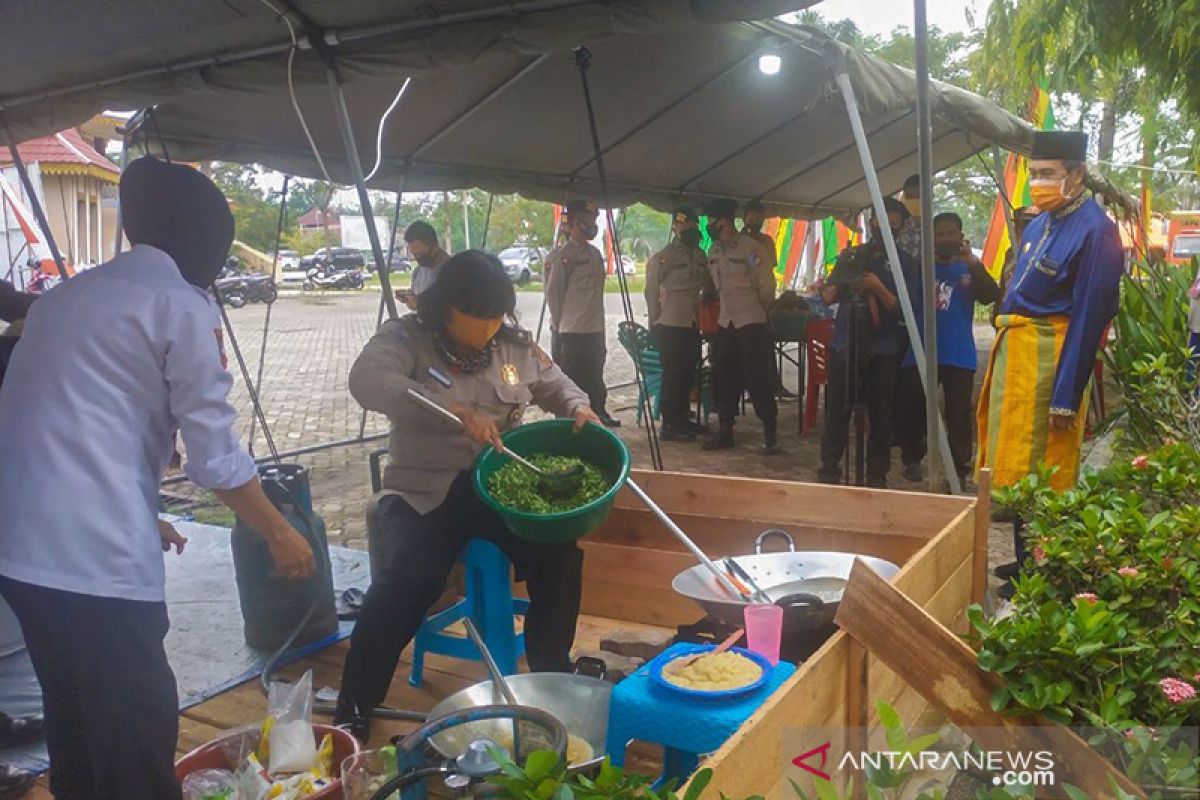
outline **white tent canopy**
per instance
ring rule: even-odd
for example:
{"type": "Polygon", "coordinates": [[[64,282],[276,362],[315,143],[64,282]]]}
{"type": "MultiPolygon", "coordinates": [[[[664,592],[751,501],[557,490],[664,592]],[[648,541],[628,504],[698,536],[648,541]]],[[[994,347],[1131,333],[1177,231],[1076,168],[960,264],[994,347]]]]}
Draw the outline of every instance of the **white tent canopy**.
{"type": "MultiPolygon", "coordinates": [[[[348,75],[344,91],[365,169],[375,160],[377,123],[406,77],[414,80],[384,129],[382,163],[370,185],[395,190],[402,174],[405,191],[478,188],[557,202],[568,196],[599,197],[600,186],[572,47],[585,44],[591,53],[590,81],[613,204],[642,201],[661,209],[715,197],[763,200],[772,212],[797,217],[815,217],[867,207],[870,196],[835,76],[844,69],[852,81],[883,187],[894,190],[917,168],[914,73],[839,44],[818,31],[777,24],[710,23],[683,18],[665,30],[656,25],[616,35],[551,39],[520,54],[490,51],[468,64],[413,69],[405,60],[376,64],[369,77],[348,75]],[[784,66],[771,77],[759,71],[758,55],[778,53],[784,66]]],[[[139,137],[154,152],[164,144],[173,159],[217,159],[258,163],[295,175],[322,177],[286,90],[243,85],[192,93],[165,102],[139,137]]],[[[936,169],[948,167],[995,143],[1012,150],[1028,150],[1030,126],[983,98],[937,82],[931,88],[936,169]]],[[[307,86],[296,95],[332,179],[351,183],[332,97],[325,86],[307,86]]]]}

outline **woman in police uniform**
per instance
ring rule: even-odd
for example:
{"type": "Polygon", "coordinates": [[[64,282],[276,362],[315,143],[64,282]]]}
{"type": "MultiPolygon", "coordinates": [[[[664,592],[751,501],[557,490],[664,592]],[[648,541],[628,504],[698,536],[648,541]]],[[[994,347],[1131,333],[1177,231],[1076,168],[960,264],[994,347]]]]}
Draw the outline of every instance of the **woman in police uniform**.
{"type": "Polygon", "coordinates": [[[455,255],[439,268],[439,280],[417,297],[417,313],[384,324],[355,361],[348,380],[351,393],[364,408],[387,415],[391,423],[389,462],[383,481],[385,495],[380,502],[381,533],[396,544],[393,553],[369,589],[350,643],[335,720],[366,740],[371,709],[383,702],[400,656],[440,594],[457,557],[472,537],[495,543],[513,562],[518,578],[526,582],[531,603],[525,621],[528,662],[533,671],[568,671],[581,592],[582,552],[575,543],[537,544],[516,538],[473,491],[471,466],[482,445],[500,445],[500,433],[520,423],[530,402],[561,417],[574,418],[577,429],[596,418],[586,396],[514,322],[516,294],[499,260],[475,249],[455,255]],[[457,414],[467,431],[437,417],[405,395],[413,388],[457,414]]]}

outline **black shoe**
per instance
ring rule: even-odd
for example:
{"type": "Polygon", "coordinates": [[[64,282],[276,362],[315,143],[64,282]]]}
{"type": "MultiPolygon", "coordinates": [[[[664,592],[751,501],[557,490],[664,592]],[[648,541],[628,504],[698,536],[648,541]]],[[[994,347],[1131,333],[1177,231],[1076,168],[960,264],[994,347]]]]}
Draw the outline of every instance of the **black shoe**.
{"type": "Polygon", "coordinates": [[[660,434],[660,440],[668,442],[694,442],[697,438],[696,434],[685,429],[670,427],[664,427],[660,434]]]}
{"type": "Polygon", "coordinates": [[[368,741],[370,734],[370,719],[371,709],[364,709],[350,697],[344,694],[339,694],[333,719],[334,726],[344,728],[363,744],[368,741]]]}
{"type": "Polygon", "coordinates": [[[1017,576],[1020,571],[1020,565],[1015,561],[1000,565],[993,570],[993,574],[999,579],[1008,581],[1017,576]]]}
{"type": "Polygon", "coordinates": [[[706,451],[714,451],[733,448],[735,445],[733,434],[731,429],[721,429],[718,433],[705,441],[701,448],[706,451]]]}
{"type": "Polygon", "coordinates": [[[823,467],[818,470],[818,480],[820,483],[834,485],[841,484],[843,475],[841,469],[837,467],[823,467]]]}
{"type": "Polygon", "coordinates": [[[603,425],[608,428],[620,428],[622,424],[621,421],[607,414],[598,415],[603,425]]]}
{"type": "Polygon", "coordinates": [[[0,764],[0,800],[16,800],[26,795],[32,787],[37,778],[34,774],[17,768],[7,764],[0,764]]]}
{"type": "Polygon", "coordinates": [[[784,452],[778,443],[777,437],[764,437],[764,440],[761,449],[762,454],[768,456],[781,454],[784,452]]]}

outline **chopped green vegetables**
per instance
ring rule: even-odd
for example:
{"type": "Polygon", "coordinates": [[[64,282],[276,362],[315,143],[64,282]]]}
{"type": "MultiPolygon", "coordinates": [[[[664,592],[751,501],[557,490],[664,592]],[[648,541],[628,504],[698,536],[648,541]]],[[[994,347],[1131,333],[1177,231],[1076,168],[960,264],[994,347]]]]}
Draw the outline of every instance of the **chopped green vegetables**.
{"type": "Polygon", "coordinates": [[[578,488],[569,495],[558,497],[548,496],[539,491],[538,476],[515,462],[510,461],[490,475],[487,482],[488,491],[500,504],[518,511],[535,514],[548,514],[570,511],[585,505],[600,497],[611,487],[611,483],[598,468],[578,458],[540,454],[527,457],[533,464],[549,472],[565,471],[578,466],[582,467],[582,478],[578,488]]]}

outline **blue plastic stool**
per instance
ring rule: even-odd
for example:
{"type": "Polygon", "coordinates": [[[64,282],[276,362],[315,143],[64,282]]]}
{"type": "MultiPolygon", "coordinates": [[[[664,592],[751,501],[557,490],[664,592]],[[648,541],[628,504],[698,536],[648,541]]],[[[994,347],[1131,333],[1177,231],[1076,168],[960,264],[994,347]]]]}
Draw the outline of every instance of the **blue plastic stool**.
{"type": "Polygon", "coordinates": [[[530,601],[511,596],[511,563],[496,546],[484,540],[474,539],[469,542],[459,559],[466,567],[466,597],[447,609],[427,618],[416,635],[409,684],[417,688],[422,684],[425,654],[430,653],[468,660],[483,661],[470,638],[446,634],[445,630],[468,617],[474,621],[503,674],[516,674],[518,658],[525,653],[525,633],[515,633],[514,616],[525,616],[530,601]]]}
{"type": "MultiPolygon", "coordinates": [[[[614,765],[623,766],[627,744],[633,740],[661,744],[664,749],[663,771],[655,785],[655,789],[672,779],[684,780],[698,766],[700,757],[716,750],[761,706],[772,693],[796,671],[795,665],[781,660],[761,688],[743,696],[718,700],[698,700],[675,693],[655,684],[651,677],[648,663],[614,687],[610,705],[606,749],[614,765]]],[[[689,645],[674,645],[662,656],[668,658],[672,653],[689,645]]]]}

